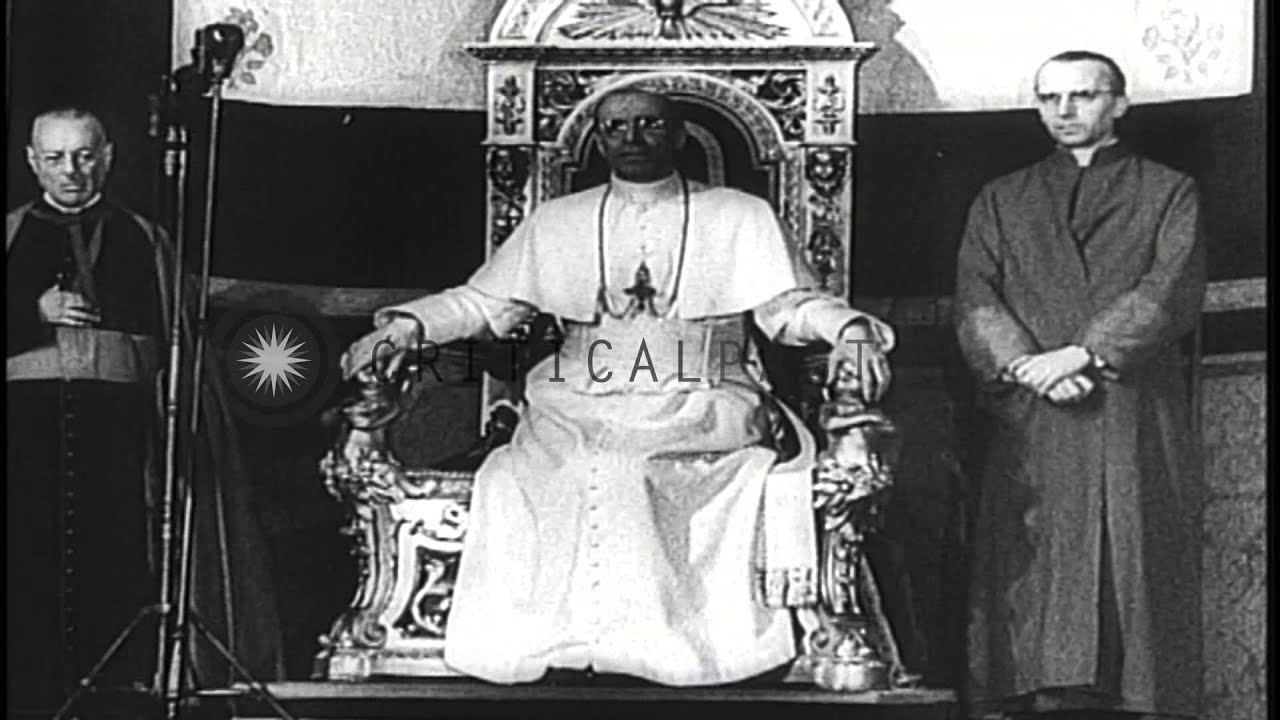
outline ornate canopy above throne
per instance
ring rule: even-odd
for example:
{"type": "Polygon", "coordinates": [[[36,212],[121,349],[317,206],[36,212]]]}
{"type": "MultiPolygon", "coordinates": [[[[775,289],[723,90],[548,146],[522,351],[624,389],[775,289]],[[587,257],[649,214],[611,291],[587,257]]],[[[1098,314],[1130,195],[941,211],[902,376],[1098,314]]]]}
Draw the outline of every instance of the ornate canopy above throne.
{"type": "MultiPolygon", "coordinates": [[[[685,107],[692,150],[680,160],[685,173],[711,184],[729,184],[770,200],[793,243],[829,292],[847,296],[852,225],[852,155],[855,142],[856,65],[874,50],[873,44],[856,42],[848,17],[837,0],[510,0],[499,12],[486,42],[469,45],[468,50],[488,64],[487,101],[488,117],[487,154],[488,210],[486,258],[540,202],[606,180],[605,171],[590,142],[595,100],[605,93],[624,86],[666,92],[685,107]]],[[[486,410],[511,392],[492,382],[486,391],[486,410]]]]}

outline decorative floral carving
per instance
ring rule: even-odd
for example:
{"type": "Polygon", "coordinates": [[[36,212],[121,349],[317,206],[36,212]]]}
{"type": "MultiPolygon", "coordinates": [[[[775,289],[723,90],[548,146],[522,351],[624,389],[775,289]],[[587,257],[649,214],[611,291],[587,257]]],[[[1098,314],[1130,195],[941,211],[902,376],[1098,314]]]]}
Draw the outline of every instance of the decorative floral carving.
{"type": "Polygon", "coordinates": [[[842,148],[828,147],[814,147],[806,152],[805,176],[811,191],[809,198],[810,216],[810,237],[806,249],[811,263],[820,278],[824,288],[828,287],[832,276],[839,265],[838,260],[842,245],[842,234],[845,230],[841,196],[849,164],[848,150],[842,148]]]}
{"type": "Polygon", "coordinates": [[[560,28],[560,33],[571,40],[593,39],[618,40],[647,38],[717,40],[773,39],[788,33],[785,27],[766,21],[776,15],[764,0],[581,0],[570,22],[560,28]]]}
{"type": "Polygon", "coordinates": [[[239,84],[254,85],[257,81],[254,72],[264,67],[268,59],[273,55],[275,48],[272,36],[268,33],[262,31],[252,9],[247,8],[243,10],[232,7],[222,22],[239,26],[244,32],[246,44],[237,58],[235,69],[227,80],[227,86],[232,89],[239,84]]]}
{"type": "Polygon", "coordinates": [[[1221,47],[1224,37],[1224,28],[1222,24],[1205,21],[1197,10],[1180,3],[1170,3],[1161,13],[1159,22],[1146,28],[1143,38],[1143,44],[1162,64],[1166,65],[1165,79],[1170,81],[1179,79],[1188,84],[1194,84],[1198,78],[1207,78],[1210,74],[1211,66],[1221,55],[1221,47]]]}
{"type": "Polygon", "coordinates": [[[494,124],[500,133],[508,135],[514,135],[522,130],[524,123],[524,115],[527,105],[522,88],[515,76],[507,76],[495,92],[493,115],[494,124]]]}
{"type": "Polygon", "coordinates": [[[408,584],[413,590],[409,601],[396,626],[406,637],[427,637],[443,640],[467,521],[469,509],[463,504],[457,501],[446,504],[432,522],[419,521],[411,525],[408,531],[417,561],[416,571],[408,584]]]}
{"type": "Polygon", "coordinates": [[[404,468],[386,444],[389,425],[399,415],[400,401],[414,370],[403,366],[398,377],[386,379],[373,373],[358,375],[356,391],[338,409],[347,422],[336,446],[320,463],[327,490],[350,508],[350,524],[342,531],[353,539],[360,580],[355,597],[322,639],[316,667],[330,678],[357,679],[410,667],[415,673],[448,674],[442,659],[443,638],[467,517],[472,475],[467,473],[404,468]]]}
{"type": "Polygon", "coordinates": [[[804,71],[780,70],[750,70],[746,71],[731,71],[725,75],[732,83],[747,92],[772,114],[781,129],[783,138],[787,140],[802,140],[804,136],[805,104],[805,75],[804,71]]]}
{"type": "Polygon", "coordinates": [[[524,147],[499,146],[490,149],[487,157],[492,221],[491,240],[496,247],[506,240],[525,217],[527,198],[525,186],[529,176],[531,153],[529,149],[524,147]]]}
{"type": "Polygon", "coordinates": [[[550,141],[555,140],[565,120],[595,88],[601,81],[616,74],[614,71],[601,71],[581,70],[577,71],[551,70],[539,73],[537,83],[538,89],[536,138],[541,141],[550,141]]]}
{"type": "Polygon", "coordinates": [[[828,74],[817,88],[814,107],[816,117],[814,123],[819,132],[828,135],[833,135],[837,133],[842,122],[843,114],[847,108],[844,92],[835,76],[828,74]]]}

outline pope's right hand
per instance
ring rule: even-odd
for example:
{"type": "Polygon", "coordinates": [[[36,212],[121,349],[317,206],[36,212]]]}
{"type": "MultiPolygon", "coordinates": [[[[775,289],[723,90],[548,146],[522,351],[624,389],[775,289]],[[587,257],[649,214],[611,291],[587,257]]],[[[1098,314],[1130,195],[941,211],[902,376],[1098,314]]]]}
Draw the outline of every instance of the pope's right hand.
{"type": "Polygon", "coordinates": [[[83,294],[62,290],[55,284],[46,290],[38,299],[37,304],[41,319],[48,324],[72,327],[90,327],[98,325],[102,319],[100,313],[83,294]]]}
{"type": "Polygon", "coordinates": [[[372,370],[382,378],[393,378],[410,351],[415,351],[422,341],[422,326],[415,318],[399,315],[375,330],[354,341],[341,358],[342,373],[344,381],[365,370],[372,370]]]}

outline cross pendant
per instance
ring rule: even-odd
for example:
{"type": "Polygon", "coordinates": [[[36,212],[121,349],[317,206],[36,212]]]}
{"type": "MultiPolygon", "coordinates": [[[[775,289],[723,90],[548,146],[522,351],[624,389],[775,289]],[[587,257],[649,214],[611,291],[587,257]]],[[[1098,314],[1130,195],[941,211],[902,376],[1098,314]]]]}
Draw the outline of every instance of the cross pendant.
{"type": "Polygon", "coordinates": [[[633,317],[646,311],[656,316],[653,300],[656,295],[657,291],[651,284],[651,274],[646,264],[642,261],[635,274],[635,281],[633,286],[625,289],[624,293],[632,297],[631,307],[633,317]]]}

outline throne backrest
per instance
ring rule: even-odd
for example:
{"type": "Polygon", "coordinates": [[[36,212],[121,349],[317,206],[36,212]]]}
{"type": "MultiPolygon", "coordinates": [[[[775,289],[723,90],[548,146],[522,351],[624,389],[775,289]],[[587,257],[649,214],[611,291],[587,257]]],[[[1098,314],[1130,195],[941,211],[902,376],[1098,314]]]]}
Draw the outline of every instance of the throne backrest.
{"type": "MultiPolygon", "coordinates": [[[[852,225],[852,178],[857,64],[873,47],[855,40],[849,20],[838,0],[764,0],[716,6],[715,14],[695,2],[634,0],[509,0],[497,16],[487,41],[467,48],[488,64],[488,197],[487,254],[500,246],[539,202],[605,181],[604,162],[590,146],[595,102],[613,88],[636,87],[666,93],[684,106],[692,137],[680,166],[689,176],[714,184],[726,184],[766,198],[773,205],[796,252],[805,258],[830,292],[847,296],[852,225]]],[[[521,384],[486,377],[481,417],[500,404],[521,401],[521,384]]]]}

